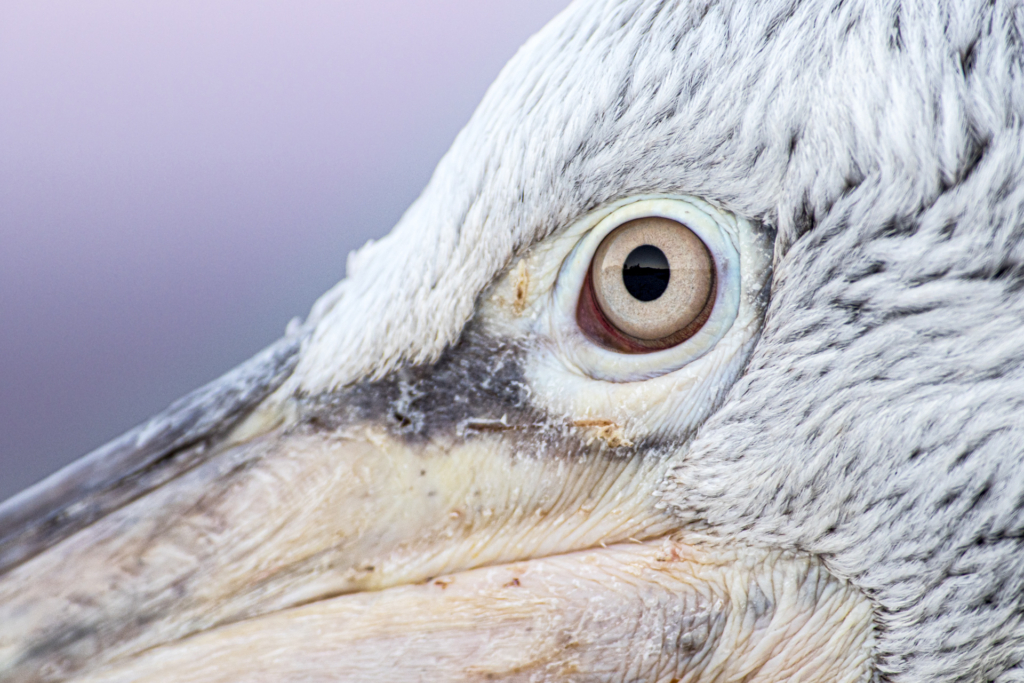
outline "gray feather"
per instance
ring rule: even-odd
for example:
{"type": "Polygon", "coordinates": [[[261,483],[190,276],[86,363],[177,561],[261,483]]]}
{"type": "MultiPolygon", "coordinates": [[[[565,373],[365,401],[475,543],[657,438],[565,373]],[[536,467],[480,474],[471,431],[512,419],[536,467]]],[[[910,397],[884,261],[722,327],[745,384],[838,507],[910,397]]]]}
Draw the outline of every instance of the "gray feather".
{"type": "MultiPolygon", "coordinates": [[[[882,678],[894,681],[1015,681],[1024,678],[1024,283],[1024,49],[1020,40],[1024,10],[1016,3],[950,4],[933,13],[907,3],[895,6],[891,59],[877,66],[886,73],[850,74],[862,80],[896,77],[909,84],[898,107],[932,114],[922,127],[905,131],[921,151],[919,160],[891,158],[885,149],[859,160],[860,174],[843,193],[826,202],[808,189],[807,210],[800,213],[801,234],[779,262],[765,329],[746,371],[676,471],[665,498],[682,519],[707,524],[725,537],[819,554],[833,573],[851,580],[873,600],[877,616],[876,663],[882,678]]],[[[881,108],[873,115],[888,121],[894,114],[881,108]]]]}

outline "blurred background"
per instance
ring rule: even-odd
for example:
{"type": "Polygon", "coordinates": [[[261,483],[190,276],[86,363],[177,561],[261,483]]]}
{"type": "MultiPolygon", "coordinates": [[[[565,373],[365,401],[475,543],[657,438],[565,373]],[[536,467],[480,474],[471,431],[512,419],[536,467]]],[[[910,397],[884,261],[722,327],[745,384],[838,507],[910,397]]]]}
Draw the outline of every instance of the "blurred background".
{"type": "Polygon", "coordinates": [[[228,370],[279,337],[290,318],[305,316],[316,297],[343,277],[346,252],[388,231],[426,183],[433,168],[501,68],[522,42],[562,9],[569,0],[399,0],[298,2],[246,0],[4,0],[0,5],[0,500],[130,428],[184,394],[228,370]]]}

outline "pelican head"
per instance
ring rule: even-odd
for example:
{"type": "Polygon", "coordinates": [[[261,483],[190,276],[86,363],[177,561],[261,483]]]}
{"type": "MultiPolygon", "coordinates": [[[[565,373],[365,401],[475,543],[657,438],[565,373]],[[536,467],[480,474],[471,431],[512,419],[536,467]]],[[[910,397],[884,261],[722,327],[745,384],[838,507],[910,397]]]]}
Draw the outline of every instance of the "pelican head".
{"type": "Polygon", "coordinates": [[[770,1],[577,0],[525,45],[501,73],[421,194],[388,236],[351,254],[345,278],[275,345],[153,419],[0,506],[0,681],[104,681],[1013,681],[1024,676],[1024,42],[1024,6],[1017,0],[770,1]]]}

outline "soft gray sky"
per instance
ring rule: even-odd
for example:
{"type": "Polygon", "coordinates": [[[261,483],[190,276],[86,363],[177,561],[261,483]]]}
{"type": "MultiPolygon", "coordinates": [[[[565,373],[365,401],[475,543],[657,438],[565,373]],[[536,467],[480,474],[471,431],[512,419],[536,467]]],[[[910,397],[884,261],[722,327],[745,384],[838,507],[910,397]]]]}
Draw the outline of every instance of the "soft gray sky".
{"type": "Polygon", "coordinates": [[[568,0],[376,0],[372,2],[256,0],[4,0],[0,5],[0,500],[142,421],[179,396],[221,374],[277,338],[291,316],[304,316],[315,298],[343,276],[346,252],[389,229],[412,200],[501,67],[523,41],[566,5],[568,0]]]}

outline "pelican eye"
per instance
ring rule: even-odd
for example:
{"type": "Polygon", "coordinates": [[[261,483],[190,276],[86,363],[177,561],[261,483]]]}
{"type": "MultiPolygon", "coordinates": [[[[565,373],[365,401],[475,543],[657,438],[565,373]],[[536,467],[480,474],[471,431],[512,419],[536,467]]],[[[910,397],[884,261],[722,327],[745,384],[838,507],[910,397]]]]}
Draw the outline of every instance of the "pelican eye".
{"type": "Polygon", "coordinates": [[[713,306],[716,284],[715,263],[706,245],[693,231],[678,221],[659,216],[650,216],[627,221],[608,234],[599,245],[592,260],[577,307],[577,320],[581,330],[591,340],[609,349],[627,353],[647,353],[675,346],[692,337],[707,321],[713,306]]]}
{"type": "Polygon", "coordinates": [[[552,254],[564,250],[544,315],[536,318],[537,330],[564,366],[589,379],[625,383],[646,380],[679,370],[714,350],[722,339],[729,337],[721,352],[728,355],[749,328],[749,312],[760,310],[756,302],[770,267],[771,252],[762,235],[751,222],[693,196],[642,195],[625,198],[591,212],[571,225],[547,248],[552,254]],[[744,301],[744,325],[729,334],[744,301]]]}

